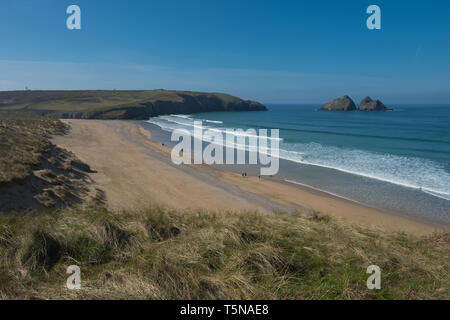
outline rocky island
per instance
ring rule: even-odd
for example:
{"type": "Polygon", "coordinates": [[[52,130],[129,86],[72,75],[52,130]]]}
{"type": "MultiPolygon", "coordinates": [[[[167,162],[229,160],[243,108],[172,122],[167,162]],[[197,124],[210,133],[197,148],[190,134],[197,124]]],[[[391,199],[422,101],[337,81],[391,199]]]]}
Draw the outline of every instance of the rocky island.
{"type": "Polygon", "coordinates": [[[320,108],[320,110],[331,111],[350,111],[357,110],[356,106],[354,102],[348,95],[343,95],[345,96],[340,97],[329,102],[324,105],[320,108]]]}
{"type": "Polygon", "coordinates": [[[347,94],[343,96],[335,99],[327,103],[320,108],[320,110],[331,111],[356,111],[354,110],[363,111],[391,111],[393,110],[388,108],[379,100],[373,100],[368,96],[363,99],[360,103],[358,109],[354,102],[347,94]]]}
{"type": "Polygon", "coordinates": [[[368,96],[367,96],[360,102],[358,110],[361,111],[387,111],[392,109],[388,109],[380,100],[373,100],[368,96]]]}

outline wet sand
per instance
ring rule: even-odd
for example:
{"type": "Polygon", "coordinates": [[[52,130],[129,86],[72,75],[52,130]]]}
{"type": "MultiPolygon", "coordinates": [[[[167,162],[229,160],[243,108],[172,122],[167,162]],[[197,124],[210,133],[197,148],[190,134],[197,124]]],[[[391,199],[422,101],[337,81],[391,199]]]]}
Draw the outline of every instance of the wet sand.
{"type": "Polygon", "coordinates": [[[105,193],[108,207],[112,210],[140,209],[153,205],[160,205],[178,209],[199,209],[211,211],[257,210],[269,212],[284,211],[299,211],[308,214],[319,212],[356,224],[390,230],[424,234],[438,230],[435,226],[381,211],[303,187],[298,187],[276,181],[269,178],[247,177],[207,165],[176,165],[171,162],[170,149],[150,140],[151,133],[136,122],[115,120],[111,121],[91,120],[63,120],[71,126],[69,135],[56,137],[52,140],[56,145],[74,152],[80,159],[88,163],[94,171],[90,176],[105,193]]]}

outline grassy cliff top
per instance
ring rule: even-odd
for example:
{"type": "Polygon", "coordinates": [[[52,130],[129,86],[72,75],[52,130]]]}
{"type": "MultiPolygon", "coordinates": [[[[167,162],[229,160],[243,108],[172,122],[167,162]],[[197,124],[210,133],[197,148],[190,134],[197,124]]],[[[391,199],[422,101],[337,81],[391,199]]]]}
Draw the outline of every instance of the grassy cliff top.
{"type": "Polygon", "coordinates": [[[209,93],[156,89],[158,90],[129,90],[131,91],[115,90],[110,91],[104,90],[86,90],[64,91],[0,91],[0,108],[11,109],[62,110],[68,110],[81,111],[102,108],[108,108],[117,106],[138,104],[142,102],[169,101],[183,102],[182,95],[218,97],[225,102],[237,102],[242,99],[226,94],[218,93],[209,93]]]}
{"type": "Polygon", "coordinates": [[[168,90],[159,89],[155,90],[147,90],[125,91],[119,90],[107,91],[103,90],[61,91],[0,91],[0,109],[7,110],[26,111],[59,117],[80,118],[141,118],[174,112],[190,113],[195,112],[220,111],[240,111],[265,110],[265,106],[253,101],[245,101],[241,99],[227,94],[168,90]]]}

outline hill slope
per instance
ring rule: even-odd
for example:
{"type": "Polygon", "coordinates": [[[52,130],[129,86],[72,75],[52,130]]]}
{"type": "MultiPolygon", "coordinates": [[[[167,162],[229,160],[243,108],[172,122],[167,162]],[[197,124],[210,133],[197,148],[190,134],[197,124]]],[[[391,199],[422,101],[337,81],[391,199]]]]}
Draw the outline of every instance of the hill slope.
{"type": "Polygon", "coordinates": [[[182,114],[219,111],[262,111],[267,110],[265,106],[257,102],[241,99],[227,94],[217,93],[208,93],[184,91],[172,91],[159,89],[157,90],[127,91],[8,91],[0,92],[0,110],[10,110],[31,112],[37,114],[60,118],[101,119],[147,119],[153,116],[169,114],[182,114]]]}
{"type": "Polygon", "coordinates": [[[143,209],[139,211],[114,213],[96,207],[84,210],[63,210],[59,212],[24,216],[0,216],[0,299],[297,299],[449,299],[449,233],[443,233],[420,237],[371,229],[363,229],[341,223],[325,216],[315,215],[308,218],[298,214],[279,213],[275,215],[255,212],[178,212],[160,208],[143,209]],[[66,268],[74,263],[81,268],[81,290],[68,290],[65,286],[67,278],[66,268]],[[365,286],[369,276],[365,270],[372,264],[379,266],[382,273],[380,290],[370,290],[365,286]]]}
{"type": "Polygon", "coordinates": [[[12,211],[22,213],[35,209],[41,210],[48,208],[52,210],[81,203],[90,191],[90,180],[87,174],[90,170],[89,166],[83,163],[73,154],[52,144],[47,137],[51,135],[64,134],[68,129],[61,121],[31,114],[24,114],[0,110],[0,214],[12,211]]]}

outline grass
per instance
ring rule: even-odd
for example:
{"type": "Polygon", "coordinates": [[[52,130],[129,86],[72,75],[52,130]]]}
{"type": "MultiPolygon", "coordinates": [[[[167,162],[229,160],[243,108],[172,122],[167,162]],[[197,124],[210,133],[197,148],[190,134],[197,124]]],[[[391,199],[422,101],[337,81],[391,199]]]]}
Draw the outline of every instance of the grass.
{"type": "Polygon", "coordinates": [[[4,111],[0,111],[0,184],[10,182],[16,180],[22,180],[30,176],[33,166],[38,165],[41,161],[43,154],[50,150],[51,144],[48,139],[48,136],[54,134],[62,134],[67,130],[66,126],[61,122],[57,120],[44,117],[40,117],[32,114],[28,114],[4,111]]]}
{"type": "Polygon", "coordinates": [[[112,90],[52,91],[0,91],[0,109],[7,110],[30,112],[60,118],[131,119],[147,119],[152,116],[174,113],[188,113],[214,111],[265,110],[265,107],[258,103],[249,101],[244,101],[228,94],[165,90],[158,89],[156,90],[136,90],[132,91],[112,90]]]}
{"type": "Polygon", "coordinates": [[[87,175],[91,168],[80,161],[71,153],[52,144],[49,139],[49,135],[63,134],[68,130],[67,126],[58,120],[31,114],[6,111],[0,111],[0,212],[9,212],[13,211],[23,213],[31,209],[60,208],[79,204],[91,191],[89,186],[91,181],[87,175]]]}
{"type": "Polygon", "coordinates": [[[24,91],[0,92],[0,98],[4,105],[4,108],[17,110],[25,108],[39,110],[51,110],[62,111],[66,110],[79,111],[83,111],[121,106],[125,104],[133,105],[145,100],[163,100],[180,99],[170,91],[160,90],[124,91],[103,91],[99,90],[95,91],[85,90],[87,91],[24,91]]]}
{"type": "Polygon", "coordinates": [[[157,207],[135,212],[113,213],[98,207],[84,209],[68,209],[58,212],[21,217],[15,216],[0,217],[0,298],[9,299],[449,299],[449,232],[422,237],[351,226],[327,217],[315,216],[307,218],[299,214],[266,214],[255,212],[232,212],[212,213],[196,211],[180,212],[157,207]],[[82,290],[69,290],[65,288],[67,267],[74,264],[81,268],[82,290]],[[368,290],[365,283],[367,266],[377,264],[381,269],[381,290],[368,290]]]}

